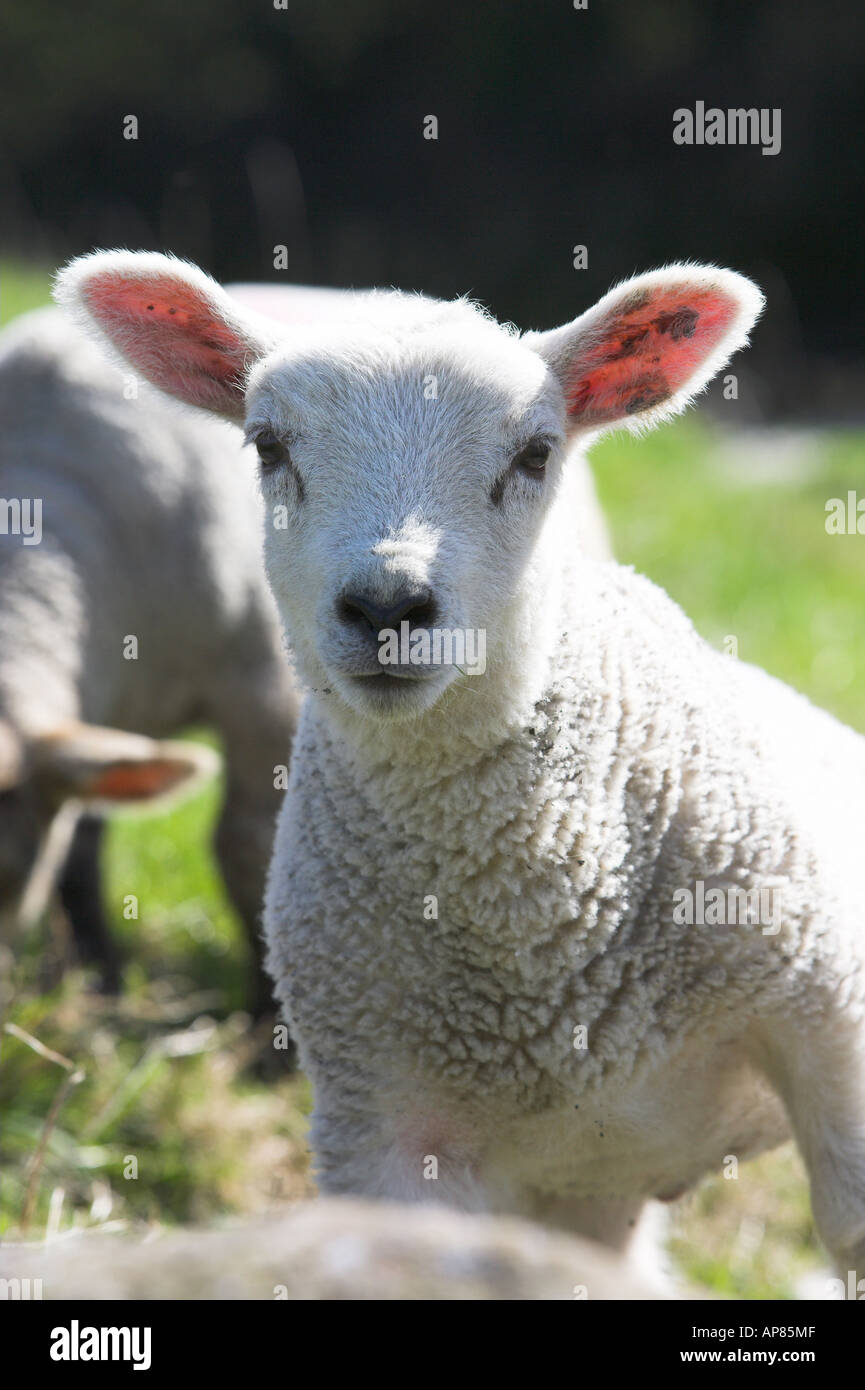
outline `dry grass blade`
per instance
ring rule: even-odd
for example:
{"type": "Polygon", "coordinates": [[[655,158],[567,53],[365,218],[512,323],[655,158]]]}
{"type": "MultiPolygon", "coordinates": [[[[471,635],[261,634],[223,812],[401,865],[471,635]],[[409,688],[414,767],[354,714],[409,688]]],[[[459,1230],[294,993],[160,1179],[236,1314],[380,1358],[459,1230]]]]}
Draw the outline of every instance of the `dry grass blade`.
{"type": "Polygon", "coordinates": [[[33,1035],[13,1023],[7,1023],[3,1026],[5,1032],[23,1042],[39,1055],[71,1072],[76,1070],[76,1065],[70,1059],[47,1047],[33,1035]]]}
{"type": "Polygon", "coordinates": [[[28,1229],[36,1199],[47,1144],[63,1104],[71,1090],[85,1079],[86,1072],[78,1067],[69,1059],[47,1047],[31,1034],[14,1024],[6,1023],[3,1031],[22,1042],[43,1058],[63,1068],[67,1073],[56,1094],[42,1129],[39,1142],[28,1167],[25,1196],[20,1226],[23,1233],[28,1229]]]}

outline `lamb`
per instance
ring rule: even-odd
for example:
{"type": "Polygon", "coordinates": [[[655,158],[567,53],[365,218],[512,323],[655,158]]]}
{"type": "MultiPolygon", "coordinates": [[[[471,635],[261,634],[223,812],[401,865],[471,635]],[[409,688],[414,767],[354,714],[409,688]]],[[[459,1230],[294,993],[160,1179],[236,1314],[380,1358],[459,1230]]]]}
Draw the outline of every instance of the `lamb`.
{"type": "Polygon", "coordinates": [[[565,327],[518,336],[465,301],[434,305],[386,294],[364,323],[264,331],[197,268],[149,254],[96,253],[61,274],[58,295],[161,390],[244,426],[259,452],[263,493],[275,520],[266,538],[266,570],[306,689],[289,785],[279,820],[264,913],[270,970],[315,1092],[312,1140],[323,1191],[531,1216],[625,1250],[647,1199],[672,1200],[732,1156],[743,1160],[794,1135],[808,1167],[816,1225],[842,1269],[865,1264],[865,944],[857,869],[865,793],[865,740],[765,673],[711,649],[667,595],[630,569],[585,555],[573,538],[571,473],[591,439],[617,424],[642,429],[678,412],[744,342],[762,307],[762,293],[741,275],[709,266],[676,264],[626,281],[565,327]],[[379,647],[398,629],[420,639],[435,626],[486,633],[484,672],[406,660],[383,666],[379,647]],[[770,892],[772,917],[688,925],[682,895],[711,899],[770,892]]]}
{"type": "MultiPolygon", "coordinates": [[[[100,968],[103,988],[118,989],[121,965],[103,913],[97,864],[103,821],[95,812],[119,803],[150,800],[214,767],[209,750],[165,739],[190,721],[210,723],[223,737],[227,782],[215,846],[226,885],[245,926],[255,959],[261,956],[259,920],[278,795],[274,769],[288,761],[297,705],[261,560],[260,502],[234,430],[203,417],[190,417],[143,383],[136,396],[95,345],[57,308],[31,313],[7,329],[0,344],[0,491],[4,498],[38,503],[42,536],[0,535],[0,913],[31,921],[56,884],[71,921],[80,956],[100,968]]],[[[256,1013],[270,1006],[271,985],[258,964],[249,991],[256,1013]]]]}

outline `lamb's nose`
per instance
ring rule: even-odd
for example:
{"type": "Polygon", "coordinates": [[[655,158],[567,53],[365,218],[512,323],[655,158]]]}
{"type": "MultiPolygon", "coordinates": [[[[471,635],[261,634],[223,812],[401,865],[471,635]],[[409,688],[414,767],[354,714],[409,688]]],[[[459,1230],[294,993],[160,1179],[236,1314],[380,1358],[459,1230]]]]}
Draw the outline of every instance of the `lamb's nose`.
{"type": "Polygon", "coordinates": [[[368,594],[350,592],[345,594],[338,600],[337,607],[340,618],[345,622],[377,633],[386,628],[395,628],[402,620],[408,620],[412,626],[427,626],[434,620],[435,606],[431,589],[425,588],[403,592],[389,604],[382,604],[368,594]]]}

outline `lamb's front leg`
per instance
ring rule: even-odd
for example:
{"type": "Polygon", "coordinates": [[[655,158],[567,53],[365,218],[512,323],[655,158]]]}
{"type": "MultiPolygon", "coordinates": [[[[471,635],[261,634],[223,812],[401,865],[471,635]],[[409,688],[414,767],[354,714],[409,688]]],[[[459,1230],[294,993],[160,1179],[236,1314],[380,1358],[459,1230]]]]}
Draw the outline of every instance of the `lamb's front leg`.
{"type": "Polygon", "coordinates": [[[79,957],[83,964],[96,966],[100,973],[100,990],[106,994],[118,994],[121,989],[122,967],[121,957],[106,915],[102,895],[101,850],[106,822],[103,817],[87,813],[78,819],[58,883],[58,893],[68,918],[79,957]]]}
{"type": "Polygon", "coordinates": [[[440,1203],[463,1211],[479,1213],[501,1209],[501,1197],[484,1173],[482,1146],[469,1126],[449,1120],[431,1108],[391,1109],[371,1098],[361,1106],[355,1097],[328,1095],[317,1088],[311,1135],[318,1184],[322,1193],[358,1195],[380,1200],[440,1203]]]}
{"type": "Polygon", "coordinates": [[[843,1276],[854,1269],[858,1279],[865,1278],[865,1018],[856,1018],[857,1008],[850,1004],[841,1010],[821,1003],[819,1025],[811,1013],[792,1027],[789,1022],[772,1035],[768,1071],[787,1105],[795,1136],[809,1173],[812,1208],[818,1231],[843,1276]]]}

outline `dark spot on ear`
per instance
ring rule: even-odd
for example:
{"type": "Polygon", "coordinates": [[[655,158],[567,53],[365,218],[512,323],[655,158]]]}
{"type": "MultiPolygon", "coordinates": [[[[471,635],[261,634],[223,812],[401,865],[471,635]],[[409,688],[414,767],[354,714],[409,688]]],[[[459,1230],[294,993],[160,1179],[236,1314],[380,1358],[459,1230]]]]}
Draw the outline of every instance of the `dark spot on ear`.
{"type": "Polygon", "coordinates": [[[662,314],[653,320],[653,327],[661,334],[668,332],[674,341],[679,341],[683,338],[693,337],[699,317],[698,312],[687,306],[680,306],[673,311],[662,314]]]}
{"type": "Polygon", "coordinates": [[[148,311],[152,311],[154,310],[154,306],[155,305],[151,304],[147,306],[148,311]]]}
{"type": "Polygon", "coordinates": [[[170,313],[168,314],[176,314],[177,311],[175,307],[170,307],[168,312],[170,313]]]}
{"type": "Polygon", "coordinates": [[[628,315],[646,306],[650,299],[650,291],[647,289],[635,290],[621,303],[616,312],[622,315],[628,315]]]}
{"type": "Polygon", "coordinates": [[[579,382],[572,392],[568,401],[568,412],[581,417],[585,414],[592,392],[592,378],[588,377],[579,382]]]}
{"type": "Polygon", "coordinates": [[[623,359],[634,355],[651,331],[647,325],[625,330],[620,334],[616,346],[603,358],[604,362],[611,362],[623,359]]]}
{"type": "Polygon", "coordinates": [[[506,474],[502,473],[494,482],[490,490],[490,499],[494,506],[499,506],[502,501],[504,493],[506,480],[506,474]]]}
{"type": "Polygon", "coordinates": [[[657,406],[670,398],[671,392],[665,378],[659,373],[653,373],[637,379],[630,385],[630,392],[623,404],[624,412],[629,415],[657,406]]]}

